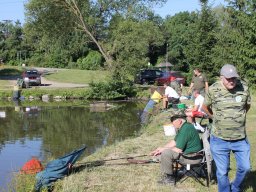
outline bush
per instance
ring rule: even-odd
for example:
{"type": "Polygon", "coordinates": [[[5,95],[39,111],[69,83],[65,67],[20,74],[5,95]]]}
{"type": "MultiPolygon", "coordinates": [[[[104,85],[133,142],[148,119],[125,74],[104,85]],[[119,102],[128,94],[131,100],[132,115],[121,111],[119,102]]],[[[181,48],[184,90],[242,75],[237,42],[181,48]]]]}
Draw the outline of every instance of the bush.
{"type": "Polygon", "coordinates": [[[130,81],[120,82],[122,81],[116,81],[112,79],[108,82],[91,83],[90,86],[90,88],[88,92],[87,98],[96,99],[119,99],[123,98],[132,97],[136,95],[135,87],[134,86],[132,82],[130,81]]]}
{"type": "Polygon", "coordinates": [[[78,65],[80,69],[93,70],[97,70],[101,68],[103,59],[100,53],[96,51],[90,51],[86,57],[81,59],[82,58],[78,59],[78,65]]]}

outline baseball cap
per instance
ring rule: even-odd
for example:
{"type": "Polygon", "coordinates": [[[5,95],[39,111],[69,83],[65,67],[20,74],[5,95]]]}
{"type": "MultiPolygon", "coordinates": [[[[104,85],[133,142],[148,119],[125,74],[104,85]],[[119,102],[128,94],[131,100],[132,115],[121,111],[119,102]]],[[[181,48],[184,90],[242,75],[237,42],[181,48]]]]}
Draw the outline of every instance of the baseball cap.
{"type": "Polygon", "coordinates": [[[175,120],[180,118],[185,119],[186,117],[185,111],[182,109],[177,109],[177,110],[172,112],[170,118],[171,122],[175,121],[175,120]]]}
{"type": "Polygon", "coordinates": [[[239,77],[238,73],[237,72],[236,67],[230,64],[226,64],[221,68],[220,75],[221,75],[225,77],[226,78],[239,77]]]}

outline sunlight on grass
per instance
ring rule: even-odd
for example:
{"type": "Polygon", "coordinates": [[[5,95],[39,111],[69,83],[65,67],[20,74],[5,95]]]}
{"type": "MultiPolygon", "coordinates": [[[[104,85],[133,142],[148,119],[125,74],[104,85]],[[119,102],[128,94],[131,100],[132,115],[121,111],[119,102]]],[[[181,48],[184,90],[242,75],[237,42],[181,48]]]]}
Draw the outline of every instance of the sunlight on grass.
{"type": "Polygon", "coordinates": [[[7,90],[8,88],[8,90],[13,88],[13,85],[7,80],[0,80],[0,90],[7,90]]]}
{"type": "Polygon", "coordinates": [[[92,82],[92,81],[95,82],[105,81],[108,77],[109,73],[108,71],[101,71],[83,70],[59,70],[58,72],[47,75],[45,75],[45,78],[52,81],[63,82],[73,83],[84,84],[88,84],[92,82]]]}

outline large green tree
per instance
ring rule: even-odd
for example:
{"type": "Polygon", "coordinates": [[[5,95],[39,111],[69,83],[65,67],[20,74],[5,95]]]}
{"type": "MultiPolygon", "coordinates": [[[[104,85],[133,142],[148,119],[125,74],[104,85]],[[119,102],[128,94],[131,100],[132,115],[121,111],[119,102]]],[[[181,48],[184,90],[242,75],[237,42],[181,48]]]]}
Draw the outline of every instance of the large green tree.
{"type": "Polygon", "coordinates": [[[11,22],[0,23],[0,57],[4,62],[13,61],[9,64],[17,64],[18,62],[22,62],[24,61],[26,57],[25,46],[23,42],[22,30],[21,23],[18,21],[14,24],[11,22]]]}
{"type": "Polygon", "coordinates": [[[184,52],[191,69],[195,68],[195,67],[200,69],[204,72],[206,72],[211,82],[211,77],[215,75],[212,72],[214,68],[214,67],[211,55],[212,54],[212,50],[215,45],[217,41],[215,35],[217,32],[218,23],[216,18],[212,11],[211,7],[208,4],[208,0],[203,0],[205,1],[200,1],[201,3],[201,11],[198,15],[198,18],[194,25],[191,25],[190,36],[190,40],[184,52]]]}
{"type": "Polygon", "coordinates": [[[222,22],[222,26],[221,30],[217,35],[218,41],[217,45],[214,50],[215,56],[215,62],[220,66],[226,63],[231,63],[237,66],[241,76],[249,80],[252,85],[255,85],[256,81],[256,24],[256,11],[255,13],[256,6],[256,2],[253,0],[233,0],[228,2],[228,6],[224,10],[222,22]]]}
{"type": "Polygon", "coordinates": [[[177,70],[188,71],[190,62],[188,64],[187,59],[185,55],[185,50],[186,48],[189,44],[191,40],[190,39],[190,34],[194,34],[195,32],[195,23],[198,19],[198,14],[194,12],[191,13],[187,12],[181,12],[177,14],[176,13],[173,17],[169,16],[165,19],[164,26],[165,31],[164,33],[166,40],[166,42],[168,45],[167,51],[168,59],[173,65],[174,63],[174,68],[177,70]]]}
{"type": "Polygon", "coordinates": [[[150,56],[149,54],[159,47],[164,43],[164,39],[159,27],[153,22],[145,20],[146,21],[139,21],[128,19],[120,21],[112,30],[109,46],[112,47],[112,55],[115,59],[119,65],[116,65],[118,71],[122,71],[123,75],[127,74],[131,74],[135,72],[138,68],[145,67],[150,60],[150,56]]]}
{"type": "MultiPolygon", "coordinates": [[[[119,16],[125,19],[131,18],[139,20],[146,18],[150,8],[153,4],[165,2],[167,0],[136,0],[132,1],[122,0],[103,0],[93,1],[71,0],[32,0],[26,6],[27,14],[27,31],[29,34],[29,29],[33,29],[35,35],[40,33],[43,38],[46,38],[45,42],[52,40],[50,39],[58,38],[62,35],[68,34],[72,31],[81,30],[87,36],[87,40],[94,44],[104,58],[107,64],[111,67],[113,63],[112,47],[110,50],[108,38],[110,35],[107,29],[109,27],[110,21],[113,21],[113,18],[119,16]]],[[[44,43],[45,46],[50,44],[44,43]]]]}

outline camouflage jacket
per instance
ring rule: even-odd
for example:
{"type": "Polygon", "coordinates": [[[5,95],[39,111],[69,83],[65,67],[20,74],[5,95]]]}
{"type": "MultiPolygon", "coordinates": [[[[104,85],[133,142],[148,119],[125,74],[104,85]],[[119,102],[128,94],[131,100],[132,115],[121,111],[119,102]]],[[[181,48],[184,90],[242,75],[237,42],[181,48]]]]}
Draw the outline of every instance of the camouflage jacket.
{"type": "Polygon", "coordinates": [[[210,86],[207,94],[206,95],[204,103],[206,106],[210,106],[213,112],[213,121],[211,133],[217,137],[226,140],[235,140],[242,139],[246,137],[245,123],[246,123],[246,105],[251,103],[251,99],[249,89],[246,83],[243,81],[238,80],[236,86],[232,91],[228,90],[222,85],[221,81],[219,81],[210,86]]]}

